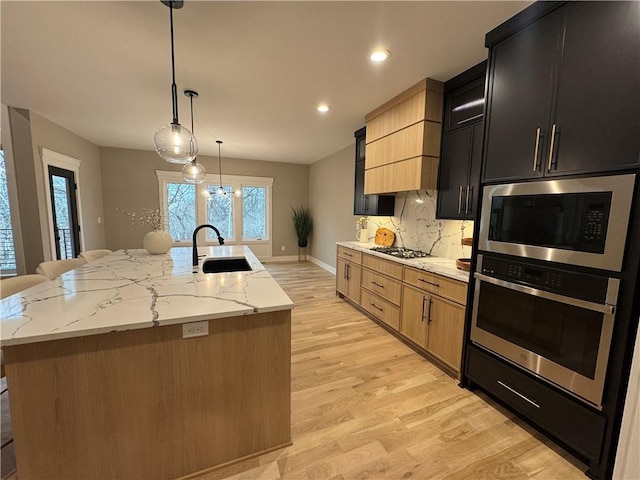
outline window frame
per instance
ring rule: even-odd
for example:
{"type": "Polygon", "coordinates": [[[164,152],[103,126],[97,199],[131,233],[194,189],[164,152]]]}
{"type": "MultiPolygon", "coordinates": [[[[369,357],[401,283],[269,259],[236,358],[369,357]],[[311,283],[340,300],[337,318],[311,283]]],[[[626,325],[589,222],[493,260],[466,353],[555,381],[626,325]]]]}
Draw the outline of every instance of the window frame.
{"type": "MultiPolygon", "coordinates": [[[[265,220],[266,238],[258,240],[242,238],[243,228],[243,197],[231,196],[230,201],[234,202],[232,210],[232,217],[234,237],[229,239],[225,238],[225,244],[234,245],[272,245],[272,190],[274,178],[270,177],[260,177],[236,175],[222,175],[222,184],[232,186],[232,190],[240,189],[244,186],[261,187],[266,188],[266,194],[265,198],[266,204],[265,220]]],[[[193,185],[183,179],[181,172],[156,170],[159,188],[159,202],[166,222],[168,222],[167,199],[167,183],[179,183],[193,185]]],[[[207,222],[207,213],[206,204],[207,200],[203,194],[206,187],[218,187],[220,182],[220,175],[208,175],[203,183],[195,185],[196,194],[196,226],[207,222]]],[[[207,241],[206,236],[200,231],[198,241],[198,245],[218,245],[217,239],[207,241]]],[[[192,240],[174,240],[173,246],[192,246],[192,240]]]]}

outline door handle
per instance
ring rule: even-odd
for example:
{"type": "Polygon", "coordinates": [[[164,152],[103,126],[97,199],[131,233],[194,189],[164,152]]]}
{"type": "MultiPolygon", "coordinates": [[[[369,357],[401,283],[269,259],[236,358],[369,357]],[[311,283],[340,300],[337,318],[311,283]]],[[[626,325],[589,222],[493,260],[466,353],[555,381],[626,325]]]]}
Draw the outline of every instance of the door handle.
{"type": "Polygon", "coordinates": [[[345,266],[346,274],[346,279],[349,280],[349,274],[350,264],[346,264],[345,266]]]}
{"type": "Polygon", "coordinates": [[[526,286],[509,282],[488,276],[484,274],[476,272],[473,276],[478,280],[483,281],[512,290],[553,301],[609,315],[615,314],[615,305],[602,304],[565,296],[526,286]]]}
{"type": "Polygon", "coordinates": [[[421,321],[422,322],[424,322],[425,306],[426,296],[423,296],[422,301],[421,321]]]}
{"type": "Polygon", "coordinates": [[[459,187],[458,212],[458,214],[461,214],[462,212],[462,199],[464,187],[461,184],[459,187]]]}
{"type": "Polygon", "coordinates": [[[552,126],[549,154],[548,161],[548,171],[551,171],[552,166],[553,162],[554,146],[557,128],[555,122],[552,126]]]}
{"type": "Polygon", "coordinates": [[[470,200],[472,193],[473,186],[469,185],[467,185],[466,199],[465,202],[465,214],[469,214],[471,210],[470,209],[470,200]]]}
{"type": "Polygon", "coordinates": [[[536,132],[535,147],[534,151],[533,168],[533,172],[537,171],[538,167],[538,163],[539,157],[538,159],[539,151],[539,143],[541,135],[541,129],[542,128],[538,127],[536,132]]]}
{"type": "Polygon", "coordinates": [[[429,297],[428,313],[427,316],[428,320],[428,324],[432,323],[431,322],[431,311],[432,301],[432,297],[429,297]]]}

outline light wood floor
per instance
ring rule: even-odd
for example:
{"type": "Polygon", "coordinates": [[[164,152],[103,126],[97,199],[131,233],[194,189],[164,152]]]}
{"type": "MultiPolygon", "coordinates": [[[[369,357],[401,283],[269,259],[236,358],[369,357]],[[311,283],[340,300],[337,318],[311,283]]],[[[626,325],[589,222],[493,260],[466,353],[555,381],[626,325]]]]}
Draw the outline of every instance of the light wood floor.
{"type": "Polygon", "coordinates": [[[458,387],[457,381],[451,378],[342,299],[335,297],[335,277],[312,263],[267,264],[266,267],[295,303],[292,318],[292,446],[198,477],[199,480],[234,479],[275,479],[286,478],[298,480],[334,479],[511,479],[584,479],[585,466],[548,440],[487,398],[458,387]]]}

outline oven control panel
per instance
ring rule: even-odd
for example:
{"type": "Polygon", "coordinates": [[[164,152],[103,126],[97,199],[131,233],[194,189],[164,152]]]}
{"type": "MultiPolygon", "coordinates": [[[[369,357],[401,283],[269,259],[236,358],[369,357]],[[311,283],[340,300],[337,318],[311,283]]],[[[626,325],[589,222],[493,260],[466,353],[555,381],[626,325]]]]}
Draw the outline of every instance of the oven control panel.
{"type": "Polygon", "coordinates": [[[482,263],[481,273],[492,277],[557,293],[564,295],[596,302],[604,302],[606,297],[609,278],[601,276],[584,273],[521,261],[491,256],[484,253],[482,263]]]}

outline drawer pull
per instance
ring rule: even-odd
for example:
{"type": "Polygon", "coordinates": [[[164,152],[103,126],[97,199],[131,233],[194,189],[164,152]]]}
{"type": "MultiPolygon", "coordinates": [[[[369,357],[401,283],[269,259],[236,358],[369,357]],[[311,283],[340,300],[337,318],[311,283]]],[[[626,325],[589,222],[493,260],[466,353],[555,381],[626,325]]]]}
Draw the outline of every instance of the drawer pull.
{"type": "Polygon", "coordinates": [[[430,285],[432,285],[436,287],[439,287],[439,284],[428,281],[422,278],[418,278],[419,281],[426,283],[430,285]]]}
{"type": "Polygon", "coordinates": [[[384,285],[380,284],[375,281],[372,281],[371,283],[376,286],[382,288],[384,288],[384,285]]]}
{"type": "Polygon", "coordinates": [[[351,257],[354,255],[344,252],[343,251],[343,255],[351,257]]]}
{"type": "Polygon", "coordinates": [[[501,381],[497,381],[497,383],[503,387],[516,395],[524,400],[537,408],[541,407],[534,401],[525,396],[506,384],[501,381]]]}
{"type": "Polygon", "coordinates": [[[382,312],[384,311],[383,308],[377,306],[375,303],[372,302],[369,304],[378,310],[382,312]]]}

